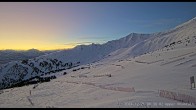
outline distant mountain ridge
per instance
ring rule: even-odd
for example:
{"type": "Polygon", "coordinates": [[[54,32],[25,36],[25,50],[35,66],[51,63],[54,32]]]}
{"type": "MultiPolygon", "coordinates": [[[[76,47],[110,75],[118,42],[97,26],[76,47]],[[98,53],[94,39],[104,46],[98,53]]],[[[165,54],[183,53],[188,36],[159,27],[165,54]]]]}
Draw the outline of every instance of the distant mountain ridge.
{"type": "Polygon", "coordinates": [[[9,49],[5,50],[0,50],[0,65],[13,61],[19,61],[21,60],[34,58],[39,56],[47,54],[52,52],[56,52],[54,51],[40,51],[36,49],[22,50],[14,50],[9,49]]]}

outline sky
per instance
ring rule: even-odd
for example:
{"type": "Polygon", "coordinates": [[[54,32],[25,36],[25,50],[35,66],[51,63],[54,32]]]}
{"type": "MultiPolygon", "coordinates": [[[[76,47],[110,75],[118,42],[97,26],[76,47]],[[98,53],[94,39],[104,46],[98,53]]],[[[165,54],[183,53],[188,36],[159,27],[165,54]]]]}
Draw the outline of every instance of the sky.
{"type": "Polygon", "coordinates": [[[195,17],[196,17],[196,2],[28,2],[0,2],[0,50],[9,49],[22,50],[33,49],[46,50],[63,49],[72,48],[77,45],[84,44],[95,43],[99,43],[101,44],[111,40],[122,38],[131,33],[151,33],[169,30],[170,29],[195,17]]]}

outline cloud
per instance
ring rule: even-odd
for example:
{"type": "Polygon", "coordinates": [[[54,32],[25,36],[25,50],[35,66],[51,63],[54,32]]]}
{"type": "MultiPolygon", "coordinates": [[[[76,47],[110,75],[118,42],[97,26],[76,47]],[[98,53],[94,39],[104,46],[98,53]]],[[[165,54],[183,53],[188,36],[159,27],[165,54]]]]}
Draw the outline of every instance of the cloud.
{"type": "Polygon", "coordinates": [[[78,42],[76,43],[68,43],[63,45],[80,45],[94,43],[92,42],[78,42]]]}
{"type": "Polygon", "coordinates": [[[169,19],[160,19],[153,21],[155,22],[151,24],[153,25],[167,25],[172,24],[178,22],[179,22],[180,19],[178,18],[173,18],[169,19]]]}
{"type": "Polygon", "coordinates": [[[96,36],[97,37],[93,36],[88,37],[90,36],[87,36],[83,37],[76,37],[80,39],[84,39],[87,40],[85,39],[90,40],[104,40],[109,38],[107,37],[98,37],[96,36]]]}
{"type": "Polygon", "coordinates": [[[166,26],[167,25],[168,26],[172,24],[177,24],[182,20],[179,18],[162,18],[164,19],[150,20],[133,20],[129,21],[129,23],[137,25],[144,28],[149,28],[153,27],[166,26]]]}
{"type": "Polygon", "coordinates": [[[98,44],[96,43],[100,44],[100,42],[79,42],[75,43],[68,43],[63,45],[70,45],[74,46],[79,45],[92,44],[93,43],[98,44]]]}
{"type": "Polygon", "coordinates": [[[79,36],[75,37],[72,37],[75,39],[72,39],[76,41],[75,42],[67,43],[63,45],[70,45],[74,46],[78,45],[82,45],[95,43],[98,44],[96,43],[101,44],[106,42],[110,39],[108,37],[104,37],[90,36],[79,36]],[[80,42],[77,42],[79,38],[80,42]]]}

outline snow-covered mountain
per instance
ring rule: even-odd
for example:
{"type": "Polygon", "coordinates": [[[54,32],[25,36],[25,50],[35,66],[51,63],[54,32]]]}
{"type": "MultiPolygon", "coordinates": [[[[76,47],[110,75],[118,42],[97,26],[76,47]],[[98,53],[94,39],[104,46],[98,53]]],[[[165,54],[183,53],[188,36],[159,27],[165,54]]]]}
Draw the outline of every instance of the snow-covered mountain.
{"type": "MultiPolygon", "coordinates": [[[[81,65],[74,68],[61,71],[55,73],[57,78],[45,83],[40,83],[19,87],[0,90],[0,108],[15,108],[17,107],[22,108],[67,108],[71,107],[78,108],[114,108],[196,108],[196,90],[193,85],[191,90],[190,77],[195,76],[196,66],[196,46],[184,48],[177,48],[177,44],[173,49],[165,49],[159,50],[138,56],[134,58],[130,56],[125,59],[109,61],[111,59],[104,59],[106,60],[85,65],[81,65]]],[[[120,56],[124,54],[119,54],[120,56]]]]}
{"type": "Polygon", "coordinates": [[[119,49],[126,48],[130,47],[147,39],[151,37],[150,34],[141,34],[131,33],[131,34],[127,36],[117,40],[113,40],[101,45],[99,44],[94,44],[94,43],[90,45],[80,45],[70,50],[61,51],[47,57],[52,58],[57,58],[62,61],[62,60],[66,60],[68,62],[81,62],[81,64],[84,64],[94,62],[103,59],[103,58],[108,56],[110,53],[119,49]]]}
{"type": "Polygon", "coordinates": [[[168,48],[169,47],[171,48],[177,46],[179,47],[177,48],[181,48],[189,46],[195,46],[196,32],[196,18],[194,18],[178,26],[173,29],[163,32],[155,33],[151,35],[155,37],[153,37],[145,41],[134,46],[130,53],[132,55],[139,55],[148,52],[154,51],[160,49],[168,48]],[[185,45],[180,45],[182,43],[185,45]]]}
{"type": "Polygon", "coordinates": [[[192,47],[196,46],[196,20],[195,18],[183,24],[178,26],[173,29],[164,32],[149,34],[142,34],[132,33],[129,35],[120,39],[111,41],[101,45],[99,44],[84,45],[80,45],[72,49],[60,51],[53,53],[37,57],[33,59],[26,60],[13,62],[8,63],[0,67],[0,88],[6,88],[11,86],[14,84],[18,84],[24,80],[26,81],[38,77],[43,77],[48,75],[54,73],[64,70],[68,70],[74,67],[99,61],[110,61],[122,59],[130,57],[134,57],[151,52],[162,50],[168,50],[181,48],[192,47]]]}

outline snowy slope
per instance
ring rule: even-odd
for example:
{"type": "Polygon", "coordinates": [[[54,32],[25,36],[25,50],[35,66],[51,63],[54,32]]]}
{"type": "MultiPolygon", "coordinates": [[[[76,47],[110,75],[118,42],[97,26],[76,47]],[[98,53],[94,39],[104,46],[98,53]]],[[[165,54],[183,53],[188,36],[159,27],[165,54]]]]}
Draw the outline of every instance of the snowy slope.
{"type": "MultiPolygon", "coordinates": [[[[49,82],[15,88],[7,89],[2,90],[0,96],[0,107],[22,107],[35,108],[39,107],[43,108],[52,107],[58,108],[77,107],[81,108],[96,107],[96,108],[103,107],[109,107],[122,108],[126,107],[147,108],[171,108],[175,107],[180,108],[196,108],[196,99],[194,104],[188,103],[162,97],[158,94],[160,90],[165,90],[174,92],[190,96],[196,98],[195,88],[190,89],[190,84],[189,80],[190,76],[195,76],[196,64],[196,47],[189,47],[187,48],[181,48],[170,50],[161,50],[139,56],[134,58],[130,57],[125,59],[108,62],[107,60],[93,63],[90,64],[90,68],[82,69],[75,71],[69,71],[69,74],[60,77],[49,82]]],[[[82,65],[75,68],[80,68],[88,65],[82,65]]],[[[59,74],[67,71],[66,69],[59,74]]]]}

